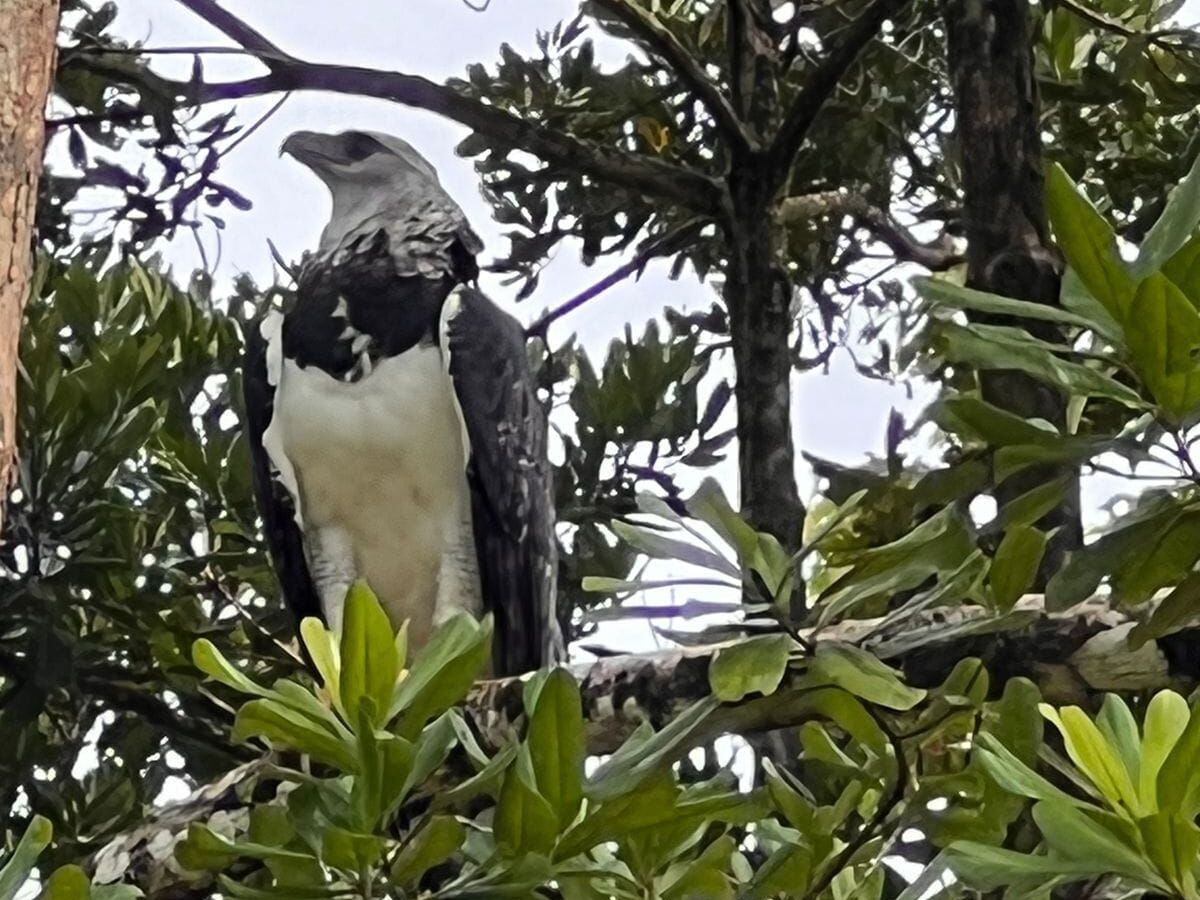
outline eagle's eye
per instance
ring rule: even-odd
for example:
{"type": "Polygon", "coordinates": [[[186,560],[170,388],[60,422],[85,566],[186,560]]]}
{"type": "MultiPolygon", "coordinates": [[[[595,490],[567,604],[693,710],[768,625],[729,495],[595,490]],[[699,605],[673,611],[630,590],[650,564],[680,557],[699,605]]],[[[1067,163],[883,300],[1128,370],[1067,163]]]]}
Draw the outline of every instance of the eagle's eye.
{"type": "Polygon", "coordinates": [[[368,135],[361,133],[355,133],[350,135],[346,145],[345,154],[348,159],[355,162],[363,160],[384,149],[378,141],[368,135]]]}

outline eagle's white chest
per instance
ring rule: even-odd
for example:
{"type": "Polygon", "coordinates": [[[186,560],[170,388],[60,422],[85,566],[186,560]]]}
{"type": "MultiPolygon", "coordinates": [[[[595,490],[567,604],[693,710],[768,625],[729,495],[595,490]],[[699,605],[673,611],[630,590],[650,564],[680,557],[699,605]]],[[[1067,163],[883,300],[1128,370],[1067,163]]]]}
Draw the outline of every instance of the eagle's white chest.
{"type": "Polygon", "coordinates": [[[438,348],[422,344],[392,358],[379,361],[369,375],[355,382],[340,381],[314,366],[304,368],[279,356],[274,413],[263,443],[296,502],[312,576],[331,626],[340,627],[342,597],[354,578],[365,578],[382,600],[394,624],[408,619],[412,638],[422,643],[435,621],[462,607],[477,612],[479,597],[477,566],[471,532],[464,438],[453,386],[438,348]]]}

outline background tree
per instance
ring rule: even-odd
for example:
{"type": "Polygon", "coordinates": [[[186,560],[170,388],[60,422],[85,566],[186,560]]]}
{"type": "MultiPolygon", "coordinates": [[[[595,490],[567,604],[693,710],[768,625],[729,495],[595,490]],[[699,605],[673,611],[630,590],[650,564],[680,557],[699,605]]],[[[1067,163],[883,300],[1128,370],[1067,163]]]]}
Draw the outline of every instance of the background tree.
{"type": "Polygon", "coordinates": [[[4,11],[8,31],[0,46],[0,139],[0,217],[7,223],[0,235],[0,484],[8,486],[15,457],[16,416],[16,366],[17,340],[31,262],[29,248],[33,239],[33,222],[44,143],[40,112],[49,92],[55,57],[55,28],[58,10],[56,2],[12,2],[4,11]]]}
{"type": "MultiPolygon", "coordinates": [[[[249,198],[221,181],[221,156],[246,134],[229,102],[267,92],[318,89],[380,97],[441,112],[478,132],[465,145],[513,242],[504,267],[535,292],[539,268],[558,243],[577,238],[586,257],[632,255],[589,291],[534,324],[533,334],[660,256],[713,281],[722,300],[709,314],[669,315],[594,364],[573,344],[536,350],[551,403],[570,406],[557,498],[564,527],[564,616],[621,614],[617,600],[645,586],[631,573],[647,555],[709,568],[705,582],[747,586],[747,615],[723,633],[755,638],[713,658],[712,648],[603,662],[580,674],[586,748],[609,753],[644,720],[661,729],[657,742],[626,749],[619,779],[586,787],[597,804],[640,793],[642,777],[720,734],[787,728],[801,741],[796,756],[753,763],[763,792],[704,805],[702,843],[621,849],[642,894],[667,896],[682,870],[746,896],[822,896],[834,886],[895,894],[881,858],[910,855],[932,879],[948,864],[980,890],[1072,877],[1115,878],[1190,897],[1191,790],[1137,793],[1089,769],[1080,747],[1095,737],[1075,713],[1062,713],[1064,741],[1042,733],[1036,702],[1092,704],[1105,745],[1141,778],[1143,747],[1134,752],[1143,691],[1194,683],[1195,536],[1196,307],[1195,37],[1173,26],[1171,4],[1031,7],[1019,2],[803,4],[775,9],[751,0],[676,3],[668,9],[599,0],[542,38],[533,58],[503,50],[499,63],[444,87],[416,76],[298,61],[210,0],[183,2],[264,63],[265,74],[237,82],[173,81],[150,71],[140,51],[105,36],[113,9],[66,8],[55,96],[73,110],[50,121],[78,171],[48,177],[38,232],[48,253],[35,283],[22,345],[21,477],[6,530],[0,725],[16,750],[0,766],[12,835],[39,813],[57,825],[43,867],[87,858],[166,896],[206,896],[212,887],[163,863],[162,850],[198,818],[242,836],[248,801],[278,806],[281,773],[230,732],[242,682],[191,653],[198,636],[266,685],[300,667],[255,528],[231,379],[242,325],[287,289],[213,291],[203,277],[183,290],[162,277],[148,252],[160,238],[219,222],[249,198]],[[893,416],[880,463],[857,470],[812,459],[822,483],[805,511],[795,485],[788,390],[792,371],[818,366],[845,349],[867,374],[933,378],[943,390],[926,417],[940,428],[940,458],[905,458],[912,424],[893,416]],[[1079,468],[1158,482],[1117,511],[1099,539],[1080,549],[1074,499],[1079,468]],[[62,210],[86,180],[122,192],[102,232],[79,241],[62,210]],[[742,515],[713,483],[678,474],[710,466],[738,437],[742,515]],[[172,774],[211,788],[137,829],[142,810],[172,774]],[[596,66],[586,30],[598,27],[638,51],[622,68],[596,66]],[[894,263],[952,272],[937,281],[884,281],[894,263]],[[144,142],[146,171],[112,164],[111,149],[144,142]],[[1041,757],[1070,802],[1026,774],[1041,757]],[[80,782],[62,777],[94,748],[98,762],[80,782]],[[1101,805],[1072,820],[1086,782],[1101,805]],[[970,513],[979,496],[1000,500],[994,519],[970,513]],[[1126,693],[1134,710],[1097,702],[1104,690],[1126,693]],[[733,387],[720,380],[723,355],[732,356],[733,387]],[[739,432],[723,428],[734,395],[739,432]]],[[[504,809],[543,810],[500,869],[488,868],[487,814],[464,807],[476,848],[442,879],[499,877],[530,852],[569,865],[555,789],[522,772],[512,711],[537,708],[537,690],[509,683],[482,687],[467,701],[475,736],[501,759],[481,781],[504,809]]],[[[289,890],[258,850],[211,843],[202,833],[183,852],[188,869],[222,869],[246,890],[289,890]]],[[[394,860],[424,824],[361,819],[337,825],[394,860]]],[[[1171,778],[1194,764],[1189,716],[1166,694],[1144,732],[1179,737],[1171,778]]],[[[373,731],[343,708],[333,713],[358,744],[317,760],[358,778],[373,731]]],[[[258,723],[237,729],[313,755],[310,739],[258,723]]],[[[270,846],[344,862],[337,849],[296,844],[291,835],[270,846]]],[[[541,867],[520,885],[546,885],[566,870],[541,867]]],[[[252,844],[264,836],[271,811],[252,814],[252,844]]],[[[415,737],[399,719],[382,744],[415,737]]],[[[711,755],[684,779],[712,774],[711,755]]]]}

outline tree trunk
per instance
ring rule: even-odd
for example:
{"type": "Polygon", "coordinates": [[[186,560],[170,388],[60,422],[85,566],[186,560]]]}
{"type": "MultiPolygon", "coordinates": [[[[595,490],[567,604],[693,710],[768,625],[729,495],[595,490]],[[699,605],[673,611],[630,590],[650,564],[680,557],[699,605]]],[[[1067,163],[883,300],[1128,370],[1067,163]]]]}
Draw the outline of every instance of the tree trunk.
{"type": "Polygon", "coordinates": [[[3,505],[16,457],[16,398],[18,337],[32,264],[33,221],[44,148],[44,109],[53,76],[58,18],[58,0],[0,0],[0,127],[0,527],[3,523],[3,505]]]}
{"type": "MultiPolygon", "coordinates": [[[[735,367],[741,513],[755,529],[773,535],[788,550],[798,550],[805,512],[799,497],[795,476],[795,454],[791,424],[791,286],[779,264],[771,213],[776,187],[765,174],[766,161],[761,151],[736,152],[731,162],[728,186],[730,207],[726,227],[728,261],[723,295],[729,315],[735,367]]],[[[767,137],[780,115],[772,65],[765,55],[773,43],[759,31],[751,0],[736,0],[728,5],[729,43],[733,102],[738,114],[760,141],[767,137]]],[[[798,578],[793,603],[793,618],[802,614],[803,591],[798,578]]],[[[769,6],[757,11],[770,20],[769,6]]]]}
{"type": "MultiPolygon", "coordinates": [[[[968,286],[1019,299],[1055,305],[1059,302],[1060,266],[1047,238],[1041,141],[1039,131],[1040,104],[1034,76],[1028,0],[943,0],[950,69],[954,90],[968,250],[968,286]]],[[[1043,562],[1043,577],[1060,567],[1064,553],[1081,544],[1078,470],[1041,466],[1006,480],[995,493],[1001,507],[1023,492],[1065,474],[1072,475],[1063,504],[1039,523],[1045,529],[1058,528],[1043,562]]],[[[995,370],[980,372],[981,392],[986,401],[1027,418],[1040,417],[1061,427],[1067,415],[1064,395],[1019,371],[995,370]]],[[[1022,321],[1023,327],[1046,340],[1062,340],[1057,328],[1050,323],[1022,321]]]]}

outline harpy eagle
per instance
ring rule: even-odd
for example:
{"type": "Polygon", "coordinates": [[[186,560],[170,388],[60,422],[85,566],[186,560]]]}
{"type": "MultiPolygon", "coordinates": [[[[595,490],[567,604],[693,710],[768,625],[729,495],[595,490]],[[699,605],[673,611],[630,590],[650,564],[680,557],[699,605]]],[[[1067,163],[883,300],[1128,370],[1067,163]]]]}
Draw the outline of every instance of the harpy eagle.
{"type": "Polygon", "coordinates": [[[555,614],[556,549],[545,421],[527,361],[522,327],[475,288],[480,241],[457,204],[444,191],[432,166],[405,141],[385,134],[357,131],[329,134],[301,131],[290,136],[281,147],[324,181],[332,196],[332,216],[298,274],[295,302],[285,313],[271,312],[248,330],[243,392],[257,497],[268,543],[286,600],[298,617],[317,615],[339,630],[345,593],[361,577],[376,591],[395,626],[408,620],[410,641],[419,647],[437,624],[459,611],[495,614],[492,668],[497,675],[522,673],[554,661],[562,653],[555,614]]]}

